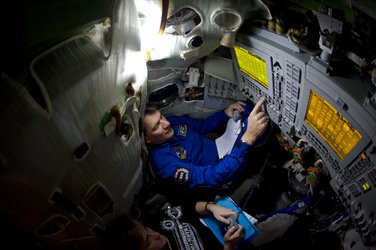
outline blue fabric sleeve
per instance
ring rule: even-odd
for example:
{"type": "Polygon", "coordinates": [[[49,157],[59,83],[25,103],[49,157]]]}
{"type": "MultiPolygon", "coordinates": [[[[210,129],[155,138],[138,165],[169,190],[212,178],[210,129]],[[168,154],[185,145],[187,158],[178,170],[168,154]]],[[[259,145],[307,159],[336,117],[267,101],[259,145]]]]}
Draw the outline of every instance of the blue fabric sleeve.
{"type": "Polygon", "coordinates": [[[242,164],[245,160],[250,148],[248,144],[241,142],[238,147],[234,147],[231,152],[231,153],[214,165],[210,165],[202,166],[191,163],[187,163],[179,159],[165,151],[161,151],[157,150],[152,152],[153,164],[160,178],[165,181],[169,182],[173,182],[183,187],[194,188],[199,187],[214,188],[218,188],[226,184],[235,180],[242,168],[242,164]],[[175,174],[180,170],[187,174],[187,182],[176,182],[175,174]]]}
{"type": "Polygon", "coordinates": [[[220,111],[211,115],[205,119],[202,119],[192,118],[186,115],[182,116],[177,116],[173,115],[166,117],[169,122],[173,124],[176,123],[182,123],[187,124],[189,128],[193,129],[202,134],[205,134],[211,132],[217,128],[221,125],[228,121],[229,117],[226,115],[224,111],[220,111]]]}

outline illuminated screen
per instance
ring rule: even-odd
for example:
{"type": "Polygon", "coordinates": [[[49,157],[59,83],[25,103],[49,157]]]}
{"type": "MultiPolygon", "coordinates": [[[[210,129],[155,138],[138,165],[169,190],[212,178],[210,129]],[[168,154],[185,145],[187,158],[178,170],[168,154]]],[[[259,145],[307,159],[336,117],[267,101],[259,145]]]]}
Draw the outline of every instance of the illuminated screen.
{"type": "Polygon", "coordinates": [[[240,70],[259,83],[267,89],[268,89],[268,85],[267,68],[266,61],[258,56],[250,52],[245,49],[238,46],[234,46],[234,49],[239,67],[240,70]]]}
{"type": "Polygon", "coordinates": [[[337,112],[335,108],[315,92],[311,90],[309,100],[305,117],[305,122],[309,124],[332,148],[337,154],[341,160],[351,151],[360,140],[362,136],[342,115],[337,112]]]}

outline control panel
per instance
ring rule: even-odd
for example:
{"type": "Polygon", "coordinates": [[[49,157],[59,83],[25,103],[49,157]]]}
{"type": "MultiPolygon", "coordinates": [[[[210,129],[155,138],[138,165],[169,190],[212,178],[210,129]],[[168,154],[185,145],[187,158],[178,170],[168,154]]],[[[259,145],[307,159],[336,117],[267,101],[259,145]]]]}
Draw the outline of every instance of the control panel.
{"type": "Polygon", "coordinates": [[[238,79],[239,88],[245,96],[255,102],[262,96],[266,96],[267,100],[266,108],[270,119],[279,126],[281,132],[293,141],[299,138],[303,141],[320,156],[324,169],[330,177],[330,185],[347,211],[355,228],[361,235],[365,242],[376,242],[376,202],[376,167],[376,106],[371,97],[375,94],[375,86],[369,81],[355,77],[330,76],[326,74],[325,67],[319,58],[304,53],[300,53],[298,48],[293,45],[284,46],[289,43],[284,41],[284,37],[265,31],[256,30],[253,34],[238,34],[232,54],[238,79]]]}

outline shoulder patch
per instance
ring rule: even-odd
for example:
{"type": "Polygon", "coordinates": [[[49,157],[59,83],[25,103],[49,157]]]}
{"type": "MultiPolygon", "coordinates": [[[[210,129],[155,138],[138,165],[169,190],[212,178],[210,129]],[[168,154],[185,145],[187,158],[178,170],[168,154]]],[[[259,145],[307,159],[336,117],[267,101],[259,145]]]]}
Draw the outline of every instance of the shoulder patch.
{"type": "Polygon", "coordinates": [[[186,136],[187,130],[187,125],[185,124],[179,124],[179,127],[178,134],[182,136],[186,136]]]}
{"type": "Polygon", "coordinates": [[[188,182],[189,176],[189,170],[185,168],[177,168],[177,169],[174,176],[174,181],[179,184],[186,184],[188,182]]]}
{"type": "Polygon", "coordinates": [[[173,149],[178,157],[183,160],[185,160],[187,156],[186,154],[186,150],[181,146],[177,146],[173,147],[173,149]]]}

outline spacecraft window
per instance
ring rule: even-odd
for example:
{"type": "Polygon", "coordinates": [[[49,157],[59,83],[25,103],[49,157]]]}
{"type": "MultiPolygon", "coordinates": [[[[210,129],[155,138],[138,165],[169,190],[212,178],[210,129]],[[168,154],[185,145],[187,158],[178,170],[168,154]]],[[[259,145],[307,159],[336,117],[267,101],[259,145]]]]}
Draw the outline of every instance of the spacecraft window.
{"type": "Polygon", "coordinates": [[[190,7],[184,7],[174,13],[174,14],[167,18],[167,26],[165,32],[168,33],[177,35],[181,35],[185,36],[192,32],[201,22],[202,19],[200,15],[197,11],[190,7]]]}
{"type": "Polygon", "coordinates": [[[160,108],[167,106],[176,100],[179,95],[178,92],[178,86],[175,84],[171,84],[156,90],[151,93],[150,94],[148,98],[148,104],[155,107],[159,109],[160,108]]]}
{"type": "Polygon", "coordinates": [[[242,22],[242,18],[240,14],[235,10],[230,8],[223,8],[216,11],[214,11],[211,17],[211,22],[213,26],[217,29],[222,30],[226,32],[231,32],[235,31],[241,26],[242,22]]]}

